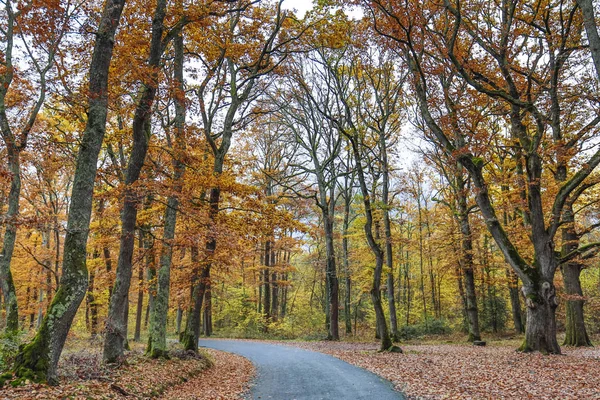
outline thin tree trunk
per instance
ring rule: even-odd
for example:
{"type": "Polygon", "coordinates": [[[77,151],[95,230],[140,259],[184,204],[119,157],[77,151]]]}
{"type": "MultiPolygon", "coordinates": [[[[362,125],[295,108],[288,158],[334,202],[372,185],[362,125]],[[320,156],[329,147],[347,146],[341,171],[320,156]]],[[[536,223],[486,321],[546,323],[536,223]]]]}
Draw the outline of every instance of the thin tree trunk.
{"type": "Polygon", "coordinates": [[[344,216],[342,238],[342,251],[345,279],[344,315],[345,319],[345,328],[346,334],[352,334],[352,329],[351,312],[350,308],[351,304],[351,279],[349,261],[349,240],[348,238],[349,222],[350,205],[351,199],[347,192],[344,201],[345,205],[344,210],[344,216]]]}
{"type": "Polygon", "coordinates": [[[144,292],[143,288],[144,284],[144,266],[140,261],[138,269],[138,291],[136,311],[136,320],[134,334],[134,342],[141,342],[141,330],[142,320],[143,306],[144,292]]]}
{"type": "Polygon", "coordinates": [[[212,328],[212,295],[210,277],[210,271],[208,268],[207,273],[207,280],[205,288],[204,297],[205,306],[204,307],[203,325],[204,331],[204,335],[207,337],[211,337],[213,329],[212,328]]]}
{"type": "Polygon", "coordinates": [[[522,320],[522,313],[521,309],[520,296],[518,286],[518,278],[515,272],[510,268],[506,268],[506,274],[508,282],[510,300],[511,302],[511,306],[513,322],[516,333],[519,334],[524,333],[525,329],[522,320]]]}
{"type": "Polygon", "coordinates": [[[271,298],[270,277],[271,273],[270,271],[271,249],[271,243],[268,239],[265,244],[264,255],[264,265],[263,276],[264,280],[263,299],[263,312],[267,320],[270,320],[271,316],[271,308],[270,310],[271,302],[271,298]]]}
{"type": "Polygon", "coordinates": [[[457,217],[461,234],[460,264],[464,274],[464,279],[467,321],[468,321],[469,341],[480,341],[481,339],[478,315],[477,301],[475,283],[473,257],[473,253],[472,236],[467,203],[465,183],[462,171],[462,166],[457,165],[457,195],[458,213],[457,217]]]}

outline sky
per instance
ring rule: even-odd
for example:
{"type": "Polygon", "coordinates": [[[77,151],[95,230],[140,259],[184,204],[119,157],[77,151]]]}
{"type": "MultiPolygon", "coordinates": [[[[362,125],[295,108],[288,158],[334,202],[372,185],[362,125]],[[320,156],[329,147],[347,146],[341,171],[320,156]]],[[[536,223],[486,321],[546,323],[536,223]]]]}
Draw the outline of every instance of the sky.
{"type": "MultiPolygon", "coordinates": [[[[283,5],[282,5],[284,9],[296,9],[298,13],[297,14],[298,18],[303,18],[305,13],[313,7],[313,0],[284,0],[283,5]]],[[[359,10],[350,10],[347,14],[353,18],[359,18],[362,16],[362,12],[359,10]]]]}
{"type": "Polygon", "coordinates": [[[302,18],[306,12],[307,11],[311,9],[313,4],[312,0],[284,0],[283,4],[283,8],[288,9],[296,9],[298,12],[298,17],[302,18]]]}

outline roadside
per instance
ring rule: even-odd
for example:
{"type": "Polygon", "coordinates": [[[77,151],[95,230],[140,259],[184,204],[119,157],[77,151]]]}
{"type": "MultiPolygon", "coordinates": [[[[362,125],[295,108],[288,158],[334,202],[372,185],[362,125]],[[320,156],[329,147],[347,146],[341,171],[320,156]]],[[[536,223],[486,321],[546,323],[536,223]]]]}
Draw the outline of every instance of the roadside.
{"type": "Polygon", "coordinates": [[[242,357],[214,350],[201,351],[199,355],[183,351],[178,344],[170,344],[170,360],[156,360],[145,357],[143,353],[145,346],[140,343],[131,343],[132,350],[126,353],[126,361],[119,368],[109,367],[103,364],[100,343],[87,340],[70,341],[59,364],[60,385],[52,386],[30,383],[20,386],[12,387],[8,381],[0,391],[0,399],[84,399],[195,399],[202,400],[239,399],[247,388],[254,371],[252,364],[242,357]]]}
{"type": "Polygon", "coordinates": [[[600,399],[600,350],[592,348],[563,348],[563,355],[522,354],[515,351],[517,342],[494,344],[483,347],[459,344],[401,345],[404,354],[377,352],[378,343],[318,342],[283,342],[283,344],[329,354],[349,363],[366,369],[390,381],[410,399],[522,399],[526,398],[547,399],[600,399]]]}

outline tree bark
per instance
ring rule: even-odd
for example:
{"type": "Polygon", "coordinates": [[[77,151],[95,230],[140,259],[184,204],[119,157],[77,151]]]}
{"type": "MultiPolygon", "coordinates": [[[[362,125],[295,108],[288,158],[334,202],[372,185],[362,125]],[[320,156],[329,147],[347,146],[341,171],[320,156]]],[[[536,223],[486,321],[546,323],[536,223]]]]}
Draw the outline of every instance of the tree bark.
{"type": "Polygon", "coordinates": [[[96,177],[98,157],[104,136],[107,116],[108,84],[109,67],[111,62],[115,35],[119,23],[125,0],[108,0],[105,5],[98,29],[89,74],[88,115],[87,121],[76,163],[64,248],[63,270],[58,290],[37,334],[29,344],[21,348],[16,358],[14,369],[17,376],[54,384],[58,384],[57,364],[74,317],[79,306],[85,295],[88,282],[88,273],[86,265],[86,248],[91,214],[94,183],[96,177]]]}

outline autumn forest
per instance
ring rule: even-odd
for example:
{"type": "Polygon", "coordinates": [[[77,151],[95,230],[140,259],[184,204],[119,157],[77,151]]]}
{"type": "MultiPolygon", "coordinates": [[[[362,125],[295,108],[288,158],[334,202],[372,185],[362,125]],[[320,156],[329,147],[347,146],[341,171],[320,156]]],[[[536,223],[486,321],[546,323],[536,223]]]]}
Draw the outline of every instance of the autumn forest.
{"type": "MultiPolygon", "coordinates": [[[[373,357],[407,357],[405,345],[451,341],[472,351],[509,338],[512,359],[534,352],[540,363],[568,349],[590,347],[600,332],[600,49],[598,5],[589,0],[393,0],[318,1],[307,11],[297,11],[292,0],[0,0],[0,305],[0,385],[64,384],[63,361],[81,342],[97,349],[98,364],[131,368],[133,353],[141,360],[202,358],[201,337],[329,343],[374,343],[373,357]]],[[[211,369],[233,356],[213,350],[211,369]]],[[[112,382],[113,393],[128,396],[134,388],[112,382]]]]}

